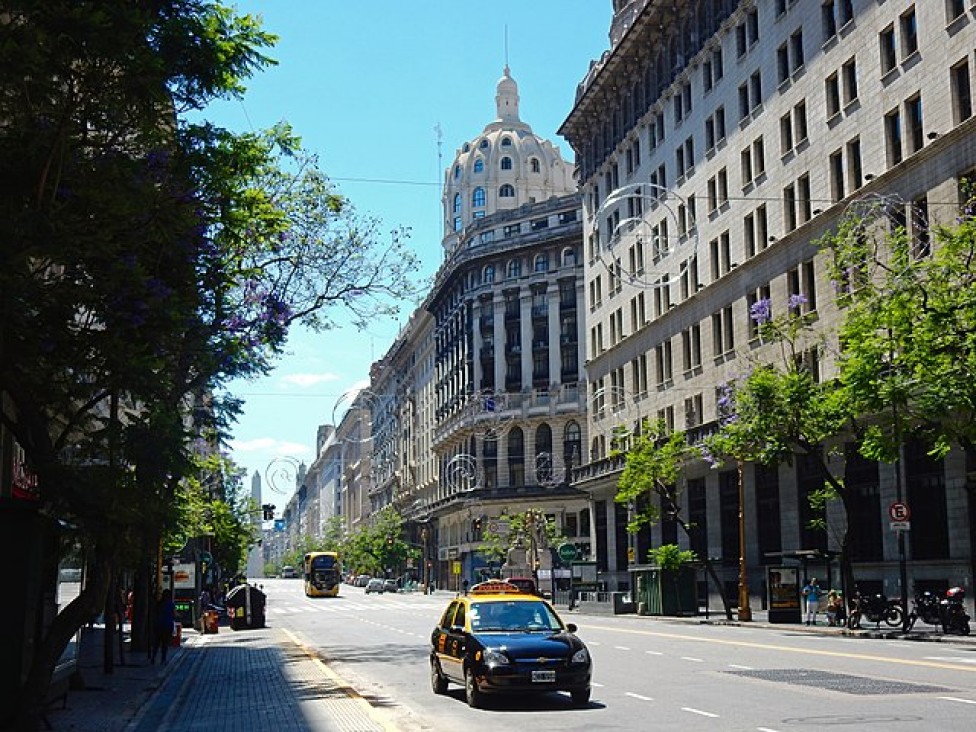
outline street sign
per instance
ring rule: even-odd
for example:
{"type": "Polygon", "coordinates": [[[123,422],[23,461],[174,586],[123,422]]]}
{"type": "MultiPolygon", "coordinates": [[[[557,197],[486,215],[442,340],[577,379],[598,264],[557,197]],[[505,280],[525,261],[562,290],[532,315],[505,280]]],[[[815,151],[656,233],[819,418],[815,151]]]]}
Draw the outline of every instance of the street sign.
{"type": "Polygon", "coordinates": [[[890,530],[897,532],[902,531],[910,531],[910,521],[891,521],[889,525],[890,525],[890,530]]]}
{"type": "Polygon", "coordinates": [[[557,549],[557,553],[561,561],[568,562],[575,560],[577,557],[578,552],[576,546],[567,542],[559,545],[557,549]]]}
{"type": "Polygon", "coordinates": [[[908,522],[910,518],[910,510],[907,504],[902,502],[894,502],[889,506],[888,515],[892,522],[908,522]]]}

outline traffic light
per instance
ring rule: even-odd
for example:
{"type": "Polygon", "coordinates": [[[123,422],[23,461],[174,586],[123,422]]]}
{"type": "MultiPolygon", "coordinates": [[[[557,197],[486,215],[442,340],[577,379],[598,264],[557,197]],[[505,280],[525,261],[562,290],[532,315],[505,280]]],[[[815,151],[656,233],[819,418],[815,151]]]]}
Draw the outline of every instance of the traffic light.
{"type": "Polygon", "coordinates": [[[274,513],[276,506],[272,504],[265,504],[262,506],[263,512],[263,520],[269,521],[274,519],[274,513]]]}
{"type": "Polygon", "coordinates": [[[392,536],[390,535],[389,534],[386,538],[386,543],[388,548],[392,548],[393,546],[394,540],[392,536]]]}

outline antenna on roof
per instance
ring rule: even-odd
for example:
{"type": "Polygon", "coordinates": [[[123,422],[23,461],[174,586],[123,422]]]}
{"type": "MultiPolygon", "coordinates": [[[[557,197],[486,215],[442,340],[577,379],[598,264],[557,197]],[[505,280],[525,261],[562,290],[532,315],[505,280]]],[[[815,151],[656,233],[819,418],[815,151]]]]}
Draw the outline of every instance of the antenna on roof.
{"type": "Polygon", "coordinates": [[[507,68],[509,64],[508,39],[508,28],[507,23],[504,27],[504,55],[505,67],[507,68]]]}

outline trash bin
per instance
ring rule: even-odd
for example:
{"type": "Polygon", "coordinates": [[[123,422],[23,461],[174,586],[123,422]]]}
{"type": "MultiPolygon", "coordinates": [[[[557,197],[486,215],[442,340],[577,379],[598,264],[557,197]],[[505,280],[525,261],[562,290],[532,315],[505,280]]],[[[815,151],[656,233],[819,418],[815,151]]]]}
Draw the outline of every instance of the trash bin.
{"type": "Polygon", "coordinates": [[[208,610],[203,613],[203,632],[206,634],[217,634],[219,625],[219,612],[212,610],[208,610]]]}
{"type": "Polygon", "coordinates": [[[226,604],[230,617],[232,630],[237,630],[259,628],[265,627],[265,614],[266,596],[262,591],[248,585],[241,585],[231,589],[226,598],[226,604]]]}
{"type": "Polygon", "coordinates": [[[171,645],[173,647],[178,647],[181,645],[182,629],[182,623],[178,622],[174,624],[174,631],[172,636],[171,645]]]}

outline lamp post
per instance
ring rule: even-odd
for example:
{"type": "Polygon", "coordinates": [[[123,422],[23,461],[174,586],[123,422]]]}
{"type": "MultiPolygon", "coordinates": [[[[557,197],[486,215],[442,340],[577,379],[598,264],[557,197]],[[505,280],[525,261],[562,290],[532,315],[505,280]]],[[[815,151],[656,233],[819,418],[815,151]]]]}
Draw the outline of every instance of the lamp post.
{"type": "Polygon", "coordinates": [[[738,513],[739,545],[738,608],[738,617],[740,621],[752,621],[747,575],[746,554],[745,509],[744,462],[740,459],[737,464],[738,498],[739,502],[738,513]]]}

